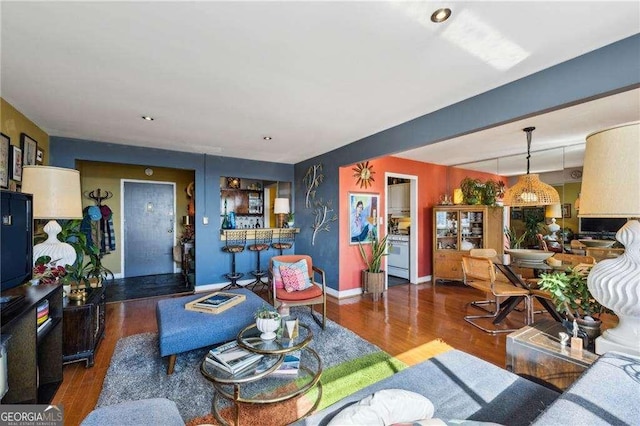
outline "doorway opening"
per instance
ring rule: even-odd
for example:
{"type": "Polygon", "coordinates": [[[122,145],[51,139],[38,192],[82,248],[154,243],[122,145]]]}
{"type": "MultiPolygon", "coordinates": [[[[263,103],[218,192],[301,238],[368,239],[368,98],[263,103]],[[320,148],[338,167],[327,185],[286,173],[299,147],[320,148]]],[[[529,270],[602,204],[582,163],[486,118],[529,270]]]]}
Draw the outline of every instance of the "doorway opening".
{"type": "Polygon", "coordinates": [[[400,284],[417,283],[418,279],[417,259],[418,233],[417,213],[418,185],[417,176],[395,173],[385,172],[385,191],[388,240],[391,244],[387,258],[387,266],[386,270],[387,276],[386,283],[387,287],[400,284]]]}

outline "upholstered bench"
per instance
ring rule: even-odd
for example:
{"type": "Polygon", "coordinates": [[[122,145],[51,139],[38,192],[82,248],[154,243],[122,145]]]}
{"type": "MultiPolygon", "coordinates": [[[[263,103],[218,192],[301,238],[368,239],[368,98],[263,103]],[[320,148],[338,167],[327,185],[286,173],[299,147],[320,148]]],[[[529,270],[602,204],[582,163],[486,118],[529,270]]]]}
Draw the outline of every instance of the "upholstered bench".
{"type": "Polygon", "coordinates": [[[159,300],[156,307],[156,316],[158,325],[159,347],[161,357],[169,356],[167,374],[173,374],[177,354],[204,347],[213,345],[234,339],[239,331],[254,321],[254,312],[266,302],[261,298],[250,291],[245,289],[234,289],[227,292],[243,294],[247,297],[245,301],[219,314],[214,314],[191,311],[185,309],[185,304],[195,299],[202,297],[205,293],[186,296],[177,298],[159,300]]]}

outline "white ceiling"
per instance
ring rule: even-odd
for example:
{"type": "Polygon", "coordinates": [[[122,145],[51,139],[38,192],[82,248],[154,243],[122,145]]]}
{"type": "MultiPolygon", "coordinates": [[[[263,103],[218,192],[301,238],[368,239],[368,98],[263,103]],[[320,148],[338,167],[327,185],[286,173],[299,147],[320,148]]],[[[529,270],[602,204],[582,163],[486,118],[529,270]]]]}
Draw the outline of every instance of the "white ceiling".
{"type": "MultiPolygon", "coordinates": [[[[640,32],[640,2],[336,2],[1,2],[1,96],[51,135],[285,163],[296,163],[499,86],[640,32]],[[431,12],[444,4],[454,10],[451,19],[440,26],[429,22],[431,12]],[[483,50],[478,40],[488,40],[489,50],[483,50]],[[155,117],[152,123],[141,119],[142,114],[155,117]]],[[[526,139],[520,128],[530,125],[538,127],[533,136],[533,149],[579,142],[597,125],[619,124],[639,115],[638,91],[586,105],[448,141],[406,155],[430,162],[456,164],[525,151],[526,139]],[[440,147],[457,145],[456,154],[443,156],[440,147]]]]}

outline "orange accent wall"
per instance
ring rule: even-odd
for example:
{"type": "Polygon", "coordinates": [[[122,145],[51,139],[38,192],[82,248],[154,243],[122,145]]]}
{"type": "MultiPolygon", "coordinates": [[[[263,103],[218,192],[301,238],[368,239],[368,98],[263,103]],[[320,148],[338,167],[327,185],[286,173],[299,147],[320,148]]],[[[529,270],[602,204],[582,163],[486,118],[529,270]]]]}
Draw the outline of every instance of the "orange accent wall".
{"type": "MultiPolygon", "coordinates": [[[[386,209],[385,190],[385,173],[395,173],[417,176],[418,188],[417,214],[418,234],[418,277],[431,276],[432,262],[432,208],[439,203],[440,196],[448,192],[452,197],[453,189],[458,187],[461,180],[466,177],[478,178],[484,180],[491,179],[502,179],[506,184],[506,179],[496,175],[388,156],[369,161],[375,173],[373,185],[365,190],[357,185],[354,176],[353,165],[339,168],[339,201],[338,205],[339,239],[339,290],[344,291],[361,287],[361,271],[364,267],[357,245],[350,245],[349,227],[350,209],[348,198],[349,192],[368,193],[376,193],[380,195],[379,216],[383,215],[386,209]]],[[[384,225],[380,225],[380,237],[387,234],[385,217],[384,225]]]]}

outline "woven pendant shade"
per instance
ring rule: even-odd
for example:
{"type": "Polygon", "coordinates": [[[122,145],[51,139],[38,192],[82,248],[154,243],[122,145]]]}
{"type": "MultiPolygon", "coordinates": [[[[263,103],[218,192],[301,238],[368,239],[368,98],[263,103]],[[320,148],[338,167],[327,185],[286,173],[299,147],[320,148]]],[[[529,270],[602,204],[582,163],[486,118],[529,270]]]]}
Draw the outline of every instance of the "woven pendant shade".
{"type": "Polygon", "coordinates": [[[527,174],[519,177],[518,182],[513,186],[507,189],[503,199],[504,205],[509,206],[537,206],[557,204],[561,202],[558,192],[551,186],[539,180],[539,174],[527,174]]]}
{"type": "Polygon", "coordinates": [[[551,186],[539,180],[539,174],[529,174],[530,165],[529,161],[531,156],[530,152],[532,132],[536,127],[528,127],[522,130],[526,133],[527,139],[527,171],[526,175],[520,176],[517,183],[513,186],[507,189],[503,198],[503,202],[505,206],[539,206],[556,204],[560,204],[560,198],[558,192],[551,186]]]}

